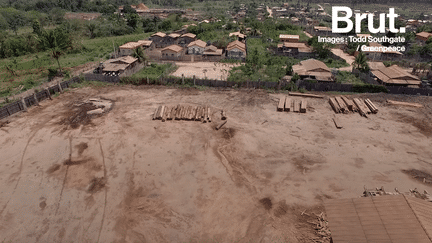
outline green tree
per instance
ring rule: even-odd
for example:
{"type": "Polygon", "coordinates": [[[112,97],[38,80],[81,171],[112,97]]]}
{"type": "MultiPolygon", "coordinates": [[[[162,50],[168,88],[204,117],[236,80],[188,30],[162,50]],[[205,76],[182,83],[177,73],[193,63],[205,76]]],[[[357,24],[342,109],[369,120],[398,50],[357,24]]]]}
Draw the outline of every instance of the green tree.
{"type": "Polygon", "coordinates": [[[38,35],[40,35],[42,32],[42,28],[40,22],[38,20],[34,20],[32,24],[33,32],[34,33],[38,35]]]}
{"type": "Polygon", "coordinates": [[[91,21],[86,24],[86,28],[88,31],[90,39],[96,38],[95,37],[95,31],[97,27],[97,25],[95,21],[91,21]]]}
{"type": "Polygon", "coordinates": [[[145,54],[143,50],[144,49],[140,47],[135,49],[134,48],[134,52],[132,56],[138,59],[138,62],[142,63],[146,61],[147,61],[147,56],[145,54]]]}
{"type": "Polygon", "coordinates": [[[362,52],[361,52],[356,56],[355,60],[352,64],[355,69],[357,69],[362,72],[368,72],[370,69],[368,65],[367,60],[366,54],[365,54],[362,52]]]}
{"type": "Polygon", "coordinates": [[[139,15],[135,13],[131,13],[133,14],[127,14],[126,17],[127,21],[127,25],[133,28],[134,29],[136,29],[140,18],[139,19],[139,15]]]}
{"type": "Polygon", "coordinates": [[[11,8],[6,8],[4,9],[0,9],[0,13],[4,18],[8,24],[8,28],[12,30],[17,36],[17,31],[19,27],[25,26],[27,22],[27,18],[25,12],[11,8]]]}
{"type": "Polygon", "coordinates": [[[56,28],[56,29],[44,31],[40,37],[39,41],[40,41],[41,46],[45,49],[49,50],[52,58],[56,59],[57,62],[59,67],[59,72],[62,73],[60,64],[59,59],[64,53],[64,51],[70,47],[71,47],[72,42],[70,37],[66,32],[59,28],[56,28]]]}

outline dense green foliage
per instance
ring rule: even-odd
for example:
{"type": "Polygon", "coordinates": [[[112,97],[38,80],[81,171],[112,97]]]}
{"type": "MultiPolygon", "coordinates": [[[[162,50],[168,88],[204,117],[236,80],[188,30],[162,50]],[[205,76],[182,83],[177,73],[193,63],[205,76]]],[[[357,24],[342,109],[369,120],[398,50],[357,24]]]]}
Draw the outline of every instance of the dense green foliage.
{"type": "Polygon", "coordinates": [[[336,82],[340,83],[344,83],[359,84],[359,85],[364,84],[364,82],[353,74],[353,73],[346,71],[339,71],[337,75],[336,76],[336,82]]]}

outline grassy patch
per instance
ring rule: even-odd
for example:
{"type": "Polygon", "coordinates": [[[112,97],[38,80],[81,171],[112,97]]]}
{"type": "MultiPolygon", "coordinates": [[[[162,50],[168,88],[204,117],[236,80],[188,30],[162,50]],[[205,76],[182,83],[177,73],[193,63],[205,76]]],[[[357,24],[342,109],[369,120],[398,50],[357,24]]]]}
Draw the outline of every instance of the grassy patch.
{"type": "Polygon", "coordinates": [[[164,64],[156,64],[154,63],[149,66],[142,69],[138,72],[132,75],[131,77],[134,78],[144,79],[148,77],[148,78],[153,79],[158,78],[162,76],[164,76],[172,72],[176,69],[175,65],[171,64],[172,63],[164,64]]]}
{"type": "MultiPolygon", "coordinates": [[[[52,68],[54,69],[58,68],[56,61],[51,58],[48,52],[40,52],[22,56],[3,59],[0,63],[0,97],[18,94],[19,93],[48,81],[48,69],[52,68]],[[12,71],[6,70],[7,65],[12,71]]],[[[83,39],[81,42],[83,49],[78,53],[67,53],[59,58],[59,62],[63,69],[69,71],[73,71],[75,67],[91,62],[100,62],[106,60],[110,53],[114,52],[114,48],[127,42],[147,39],[151,33],[136,34],[121,36],[90,39],[83,39]]]]}
{"type": "Polygon", "coordinates": [[[353,74],[351,72],[345,71],[339,71],[337,75],[336,76],[336,82],[340,83],[357,84],[361,85],[365,83],[361,80],[361,79],[357,77],[353,74]]]}
{"type": "Polygon", "coordinates": [[[326,58],[324,59],[320,59],[320,61],[322,61],[328,66],[326,67],[333,68],[337,68],[346,67],[350,66],[346,61],[342,59],[343,60],[337,60],[330,58],[326,58]]]}

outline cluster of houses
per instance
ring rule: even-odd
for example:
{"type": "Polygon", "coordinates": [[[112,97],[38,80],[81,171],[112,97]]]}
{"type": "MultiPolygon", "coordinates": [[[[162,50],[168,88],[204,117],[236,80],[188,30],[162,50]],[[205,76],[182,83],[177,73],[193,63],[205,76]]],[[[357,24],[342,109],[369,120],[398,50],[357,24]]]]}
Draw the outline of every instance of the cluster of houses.
{"type": "Polygon", "coordinates": [[[301,42],[300,43],[300,39],[299,35],[292,35],[280,34],[279,37],[280,42],[277,47],[277,53],[281,55],[290,56],[298,58],[302,58],[311,57],[314,55],[312,51],[312,48],[306,45],[308,44],[301,42]]]}
{"type": "Polygon", "coordinates": [[[220,49],[211,44],[198,39],[197,39],[195,34],[190,33],[180,34],[176,33],[166,34],[161,32],[157,32],[151,36],[148,40],[142,40],[135,42],[129,42],[119,47],[119,53],[121,56],[132,55],[135,49],[142,48],[152,53],[158,53],[160,59],[173,60],[181,60],[184,55],[192,55],[206,57],[210,60],[220,59],[224,58],[244,60],[247,54],[246,45],[244,42],[246,36],[238,32],[231,33],[230,36],[236,36],[238,39],[230,43],[225,49],[220,49]]]}

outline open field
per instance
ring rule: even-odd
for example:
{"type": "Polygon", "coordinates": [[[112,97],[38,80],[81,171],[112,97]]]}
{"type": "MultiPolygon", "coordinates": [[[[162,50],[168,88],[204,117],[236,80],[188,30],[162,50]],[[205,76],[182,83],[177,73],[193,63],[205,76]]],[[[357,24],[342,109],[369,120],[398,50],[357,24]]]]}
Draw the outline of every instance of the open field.
{"type": "Polygon", "coordinates": [[[18,116],[10,119],[10,123],[0,128],[0,240],[7,242],[292,242],[313,242],[312,228],[301,213],[305,208],[310,212],[322,212],[322,201],[328,198],[348,198],[361,196],[364,186],[371,188],[384,186],[388,191],[396,187],[402,192],[416,187],[419,191],[430,190],[430,184],[416,181],[400,170],[417,169],[430,174],[432,157],[431,127],[432,101],[430,97],[415,97],[409,99],[427,105],[420,109],[384,105],[385,98],[406,101],[407,97],[384,95],[354,95],[371,98],[381,111],[367,119],[355,114],[341,115],[340,120],[345,128],[337,130],[331,120],[334,114],[326,100],[308,98],[308,113],[276,112],[276,105],[281,94],[270,94],[260,90],[256,91],[176,89],[164,87],[108,86],[110,87],[73,89],[18,116]],[[195,121],[152,121],[151,116],[158,105],[175,105],[180,103],[211,106],[213,123],[203,123],[195,121]],[[101,116],[91,119],[74,119],[79,111],[74,105],[94,96],[114,101],[113,109],[101,116]],[[219,111],[223,107],[227,112],[228,122],[219,132],[213,128],[221,122],[219,111]]]}

